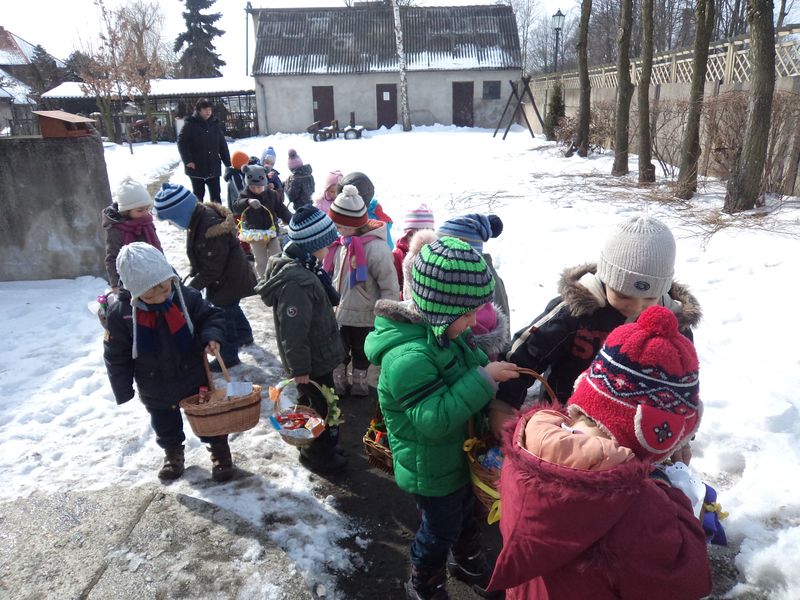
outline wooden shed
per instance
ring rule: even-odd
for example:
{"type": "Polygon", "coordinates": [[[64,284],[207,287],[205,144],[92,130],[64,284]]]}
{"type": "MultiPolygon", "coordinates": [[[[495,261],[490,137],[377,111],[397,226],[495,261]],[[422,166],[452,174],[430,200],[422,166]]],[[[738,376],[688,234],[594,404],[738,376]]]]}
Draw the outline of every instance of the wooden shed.
{"type": "Polygon", "coordinates": [[[91,135],[92,131],[88,124],[96,121],[92,119],[80,116],[60,110],[44,110],[40,111],[32,111],[38,118],[40,131],[43,138],[60,138],[79,137],[91,135]]]}

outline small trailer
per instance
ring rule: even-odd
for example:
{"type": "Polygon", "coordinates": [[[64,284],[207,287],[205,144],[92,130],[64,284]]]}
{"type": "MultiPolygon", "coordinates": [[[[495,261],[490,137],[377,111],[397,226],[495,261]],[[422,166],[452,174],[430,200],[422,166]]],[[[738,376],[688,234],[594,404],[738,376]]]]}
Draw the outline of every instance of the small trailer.
{"type": "Polygon", "coordinates": [[[347,140],[356,139],[360,139],[365,128],[361,125],[354,125],[354,120],[351,120],[351,124],[341,129],[340,130],[338,120],[333,119],[328,126],[323,126],[321,121],[317,121],[311,124],[307,129],[308,133],[312,134],[314,141],[324,141],[330,139],[338,139],[341,135],[347,140]]]}

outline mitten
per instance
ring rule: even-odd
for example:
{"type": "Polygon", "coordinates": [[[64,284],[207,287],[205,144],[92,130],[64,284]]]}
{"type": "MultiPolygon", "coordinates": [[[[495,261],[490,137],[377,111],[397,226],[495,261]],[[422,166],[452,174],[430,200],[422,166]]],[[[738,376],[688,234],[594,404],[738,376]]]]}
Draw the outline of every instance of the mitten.
{"type": "Polygon", "coordinates": [[[255,198],[251,198],[250,200],[249,198],[249,203],[250,207],[257,209],[262,207],[262,205],[259,200],[255,198]]]}

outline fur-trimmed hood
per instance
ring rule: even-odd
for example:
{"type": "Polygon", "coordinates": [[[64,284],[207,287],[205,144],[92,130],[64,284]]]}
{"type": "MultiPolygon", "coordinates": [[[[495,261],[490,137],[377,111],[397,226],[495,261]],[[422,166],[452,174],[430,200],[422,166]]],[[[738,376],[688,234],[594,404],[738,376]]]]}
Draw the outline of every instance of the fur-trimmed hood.
{"type": "Polygon", "coordinates": [[[495,357],[506,351],[510,344],[510,330],[509,319],[498,305],[493,302],[492,306],[495,312],[496,324],[493,329],[484,333],[478,333],[473,329],[474,338],[480,348],[490,357],[495,357]]]}
{"type": "Polygon", "coordinates": [[[105,207],[101,213],[102,225],[103,229],[109,229],[116,224],[126,221],[128,218],[121,215],[118,208],[118,204],[115,202],[109,206],[105,207]]]}
{"type": "MultiPolygon", "coordinates": [[[[216,224],[209,226],[204,235],[208,239],[218,237],[235,232],[237,227],[235,219],[231,211],[223,205],[211,202],[205,202],[197,206],[211,209],[222,221],[216,224]]],[[[202,211],[202,208],[197,209],[202,211]]]]}
{"type": "MultiPolygon", "coordinates": [[[[569,308],[571,314],[576,317],[581,317],[593,313],[607,304],[604,285],[596,275],[597,269],[596,263],[586,263],[581,265],[568,268],[562,272],[558,285],[558,292],[569,308]]],[[[674,281],[667,295],[662,297],[660,304],[667,307],[675,313],[681,329],[693,328],[697,326],[702,318],[702,310],[697,300],[686,285],[674,281]]]]}
{"type": "Polygon", "coordinates": [[[425,322],[412,300],[397,301],[386,299],[381,299],[376,302],[374,311],[376,316],[380,316],[388,318],[395,321],[417,324],[421,324],[425,322]]]}
{"type": "Polygon", "coordinates": [[[411,284],[413,264],[422,247],[438,239],[437,233],[430,229],[423,229],[416,232],[411,238],[408,244],[408,251],[405,256],[402,263],[403,279],[403,298],[412,298],[411,284]]]}

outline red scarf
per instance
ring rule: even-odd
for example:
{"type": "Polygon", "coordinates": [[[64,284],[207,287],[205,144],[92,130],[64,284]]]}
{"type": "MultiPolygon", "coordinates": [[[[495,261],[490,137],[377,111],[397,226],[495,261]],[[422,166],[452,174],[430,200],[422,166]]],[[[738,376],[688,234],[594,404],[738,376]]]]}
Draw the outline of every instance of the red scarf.
{"type": "Polygon", "coordinates": [[[128,220],[115,223],[111,226],[123,232],[123,245],[127,245],[137,240],[142,239],[149,244],[163,252],[155,228],[152,215],[148,214],[138,219],[128,219],[128,220]]]}

